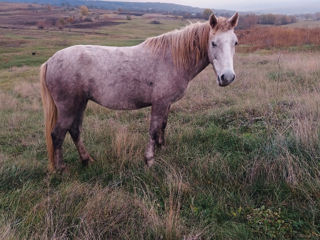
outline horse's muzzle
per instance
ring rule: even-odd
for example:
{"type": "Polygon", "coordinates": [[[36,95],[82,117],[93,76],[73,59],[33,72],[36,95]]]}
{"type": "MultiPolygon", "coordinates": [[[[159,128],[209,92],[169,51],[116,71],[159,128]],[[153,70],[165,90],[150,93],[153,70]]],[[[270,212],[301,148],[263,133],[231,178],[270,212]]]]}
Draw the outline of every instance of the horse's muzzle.
{"type": "Polygon", "coordinates": [[[218,76],[218,82],[220,87],[224,87],[229,85],[230,84],[234,81],[236,76],[235,75],[235,74],[231,72],[226,72],[228,73],[225,73],[220,76],[218,76]]]}

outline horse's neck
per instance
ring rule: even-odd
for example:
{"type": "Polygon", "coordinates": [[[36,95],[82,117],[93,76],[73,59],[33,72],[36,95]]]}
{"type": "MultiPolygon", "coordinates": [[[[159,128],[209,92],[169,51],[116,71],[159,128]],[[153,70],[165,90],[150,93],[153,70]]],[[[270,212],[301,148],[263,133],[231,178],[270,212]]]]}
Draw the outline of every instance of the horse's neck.
{"type": "Polygon", "coordinates": [[[198,63],[188,67],[188,69],[186,69],[187,72],[189,76],[189,81],[193,79],[194,78],[209,65],[209,60],[207,56],[205,57],[199,61],[198,62],[198,63]]]}

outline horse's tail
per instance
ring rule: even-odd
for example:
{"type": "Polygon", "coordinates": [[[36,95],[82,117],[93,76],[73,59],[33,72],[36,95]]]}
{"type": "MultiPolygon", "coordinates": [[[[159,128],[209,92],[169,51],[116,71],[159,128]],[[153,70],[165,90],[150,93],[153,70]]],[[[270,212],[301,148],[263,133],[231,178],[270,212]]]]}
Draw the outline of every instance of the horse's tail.
{"type": "Polygon", "coordinates": [[[49,161],[49,168],[52,172],[53,171],[55,167],[54,160],[54,149],[52,140],[51,133],[56,123],[57,119],[57,110],[56,106],[48,89],[46,83],[46,79],[47,63],[43,63],[40,69],[40,75],[41,93],[43,105],[44,115],[45,126],[45,130],[47,149],[49,161]]]}

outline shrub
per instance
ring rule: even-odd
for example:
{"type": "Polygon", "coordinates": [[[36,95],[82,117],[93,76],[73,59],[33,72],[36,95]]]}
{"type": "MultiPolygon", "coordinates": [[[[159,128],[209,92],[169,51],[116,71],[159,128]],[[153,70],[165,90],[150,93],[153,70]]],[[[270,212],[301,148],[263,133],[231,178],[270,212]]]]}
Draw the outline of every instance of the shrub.
{"type": "Polygon", "coordinates": [[[87,6],[83,5],[81,6],[80,7],[80,11],[81,15],[85,16],[89,14],[89,10],[87,6]]]}
{"type": "Polygon", "coordinates": [[[157,20],[154,20],[149,23],[151,24],[161,24],[161,22],[157,20]]]}
{"type": "Polygon", "coordinates": [[[58,23],[58,28],[61,29],[63,29],[66,23],[66,22],[64,18],[61,18],[59,19],[57,25],[58,23]]]}
{"type": "Polygon", "coordinates": [[[202,14],[204,19],[208,20],[211,14],[213,14],[213,11],[210,9],[204,9],[203,13],[202,14]]]}
{"type": "Polygon", "coordinates": [[[264,205],[262,207],[254,209],[247,215],[247,219],[251,227],[256,234],[260,235],[264,235],[269,239],[292,238],[293,228],[292,223],[285,219],[282,214],[280,209],[276,210],[266,209],[264,205]]]}

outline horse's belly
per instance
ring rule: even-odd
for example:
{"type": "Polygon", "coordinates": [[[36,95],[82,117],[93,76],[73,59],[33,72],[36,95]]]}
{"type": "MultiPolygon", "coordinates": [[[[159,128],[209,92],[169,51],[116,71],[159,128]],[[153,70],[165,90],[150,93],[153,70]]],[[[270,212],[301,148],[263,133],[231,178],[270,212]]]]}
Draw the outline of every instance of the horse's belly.
{"type": "Polygon", "coordinates": [[[118,99],[118,101],[114,101],[116,100],[111,98],[110,99],[100,100],[98,100],[94,98],[90,99],[92,100],[100,105],[101,105],[107,108],[115,110],[133,110],[151,106],[152,105],[151,102],[147,102],[139,99],[130,99],[132,100],[126,99],[118,99]]]}
{"type": "Polygon", "coordinates": [[[130,110],[142,108],[146,107],[151,106],[151,96],[152,90],[144,87],[140,84],[136,83],[134,84],[127,82],[128,83],[109,84],[105,86],[101,86],[99,90],[94,94],[92,96],[91,100],[92,100],[101,105],[108,108],[118,110],[130,110]]]}

